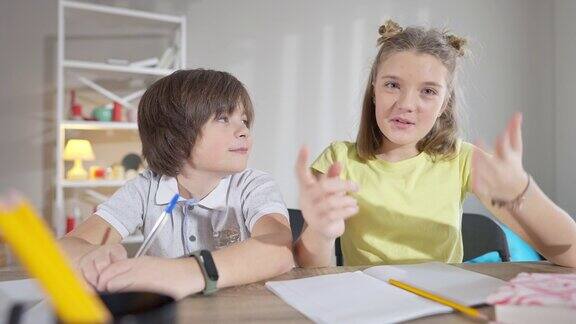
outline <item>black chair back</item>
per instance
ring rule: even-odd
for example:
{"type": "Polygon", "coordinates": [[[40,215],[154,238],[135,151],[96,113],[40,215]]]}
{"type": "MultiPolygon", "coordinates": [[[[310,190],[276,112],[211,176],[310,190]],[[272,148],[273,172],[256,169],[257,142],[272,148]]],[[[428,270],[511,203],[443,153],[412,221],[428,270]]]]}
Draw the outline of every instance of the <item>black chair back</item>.
{"type": "Polygon", "coordinates": [[[468,261],[475,258],[494,251],[498,253],[502,261],[506,262],[510,261],[510,254],[505,232],[496,221],[484,215],[469,213],[464,213],[462,217],[462,231],[464,255],[463,261],[468,261]]]}
{"type": "MultiPolygon", "coordinates": [[[[288,209],[293,240],[293,242],[296,242],[300,236],[303,228],[304,222],[303,216],[301,210],[295,209],[288,209]]],[[[340,238],[337,238],[335,242],[336,263],[339,267],[343,265],[343,257],[340,244],[340,238]]]]}

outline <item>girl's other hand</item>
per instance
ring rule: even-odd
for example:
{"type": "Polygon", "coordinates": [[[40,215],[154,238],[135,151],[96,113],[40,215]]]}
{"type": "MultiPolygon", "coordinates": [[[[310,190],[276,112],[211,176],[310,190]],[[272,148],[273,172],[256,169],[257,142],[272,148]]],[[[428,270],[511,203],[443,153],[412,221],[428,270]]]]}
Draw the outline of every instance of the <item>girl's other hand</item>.
{"type": "Polygon", "coordinates": [[[345,228],[345,220],[358,212],[357,200],[347,193],[358,191],[358,186],[353,182],[340,179],[341,166],[338,162],[334,163],[328,170],[326,174],[321,174],[317,179],[312,173],[307,164],[308,155],[309,153],[307,147],[301,147],[296,164],[296,169],[299,185],[299,201],[303,216],[309,229],[328,240],[333,240],[342,235],[345,228]]]}

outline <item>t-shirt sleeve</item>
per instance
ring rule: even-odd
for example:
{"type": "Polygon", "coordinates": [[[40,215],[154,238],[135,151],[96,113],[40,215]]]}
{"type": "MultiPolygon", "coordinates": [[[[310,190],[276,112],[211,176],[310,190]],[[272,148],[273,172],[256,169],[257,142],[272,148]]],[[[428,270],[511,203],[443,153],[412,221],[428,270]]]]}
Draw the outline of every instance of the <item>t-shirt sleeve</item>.
{"type": "Polygon", "coordinates": [[[472,157],[474,146],[467,142],[462,141],[460,144],[459,158],[460,162],[460,177],[462,186],[461,191],[462,200],[466,197],[467,193],[470,193],[472,189],[472,183],[471,179],[472,171],[471,173],[472,163],[472,157]]]}
{"type": "Polygon", "coordinates": [[[144,174],[140,174],[136,178],[129,181],[119,189],[107,200],[98,206],[95,213],[102,218],[118,231],[124,239],[143,224],[143,214],[145,207],[148,192],[152,178],[144,174]]]}
{"type": "Polygon", "coordinates": [[[242,177],[239,181],[241,192],[240,199],[242,212],[245,220],[245,224],[249,231],[252,232],[253,227],[261,217],[270,214],[281,214],[289,221],[288,211],[280,191],[276,183],[270,175],[261,171],[249,170],[242,177]]]}
{"type": "Polygon", "coordinates": [[[311,169],[317,171],[321,173],[326,173],[330,167],[334,162],[339,161],[339,156],[345,154],[346,148],[345,143],[339,142],[334,142],[324,150],[316,159],[311,165],[311,169]]]}

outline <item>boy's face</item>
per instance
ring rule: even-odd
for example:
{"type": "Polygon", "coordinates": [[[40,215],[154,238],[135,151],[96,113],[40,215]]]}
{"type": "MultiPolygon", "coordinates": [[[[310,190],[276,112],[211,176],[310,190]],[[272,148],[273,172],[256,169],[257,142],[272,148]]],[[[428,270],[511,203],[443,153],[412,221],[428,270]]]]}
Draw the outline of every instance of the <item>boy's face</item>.
{"type": "Polygon", "coordinates": [[[193,148],[192,155],[192,165],[195,169],[200,170],[226,174],[230,174],[242,171],[246,168],[249,155],[252,145],[252,139],[250,135],[250,130],[247,126],[248,122],[247,118],[244,112],[244,108],[240,106],[230,115],[215,116],[208,121],[202,128],[201,134],[193,148]]]}
{"type": "Polygon", "coordinates": [[[393,54],[380,64],[373,84],[376,119],[380,130],[385,137],[383,141],[396,146],[415,147],[418,142],[427,135],[442,112],[443,106],[447,92],[447,83],[448,69],[434,56],[406,51],[393,54]]]}

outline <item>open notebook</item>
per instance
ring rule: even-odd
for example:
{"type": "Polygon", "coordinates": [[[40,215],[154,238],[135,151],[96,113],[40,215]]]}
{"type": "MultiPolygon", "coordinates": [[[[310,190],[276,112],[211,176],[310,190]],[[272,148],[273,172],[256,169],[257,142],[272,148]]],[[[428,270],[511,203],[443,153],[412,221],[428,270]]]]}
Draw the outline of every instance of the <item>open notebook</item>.
{"type": "Polygon", "coordinates": [[[418,296],[387,283],[387,279],[396,279],[470,306],[484,304],[487,296],[506,283],[502,280],[442,263],[433,262],[413,265],[377,266],[360,271],[318,276],[308,278],[284,281],[271,281],[266,283],[267,288],[313,321],[321,323],[392,323],[435,314],[451,312],[450,308],[418,296]]]}

